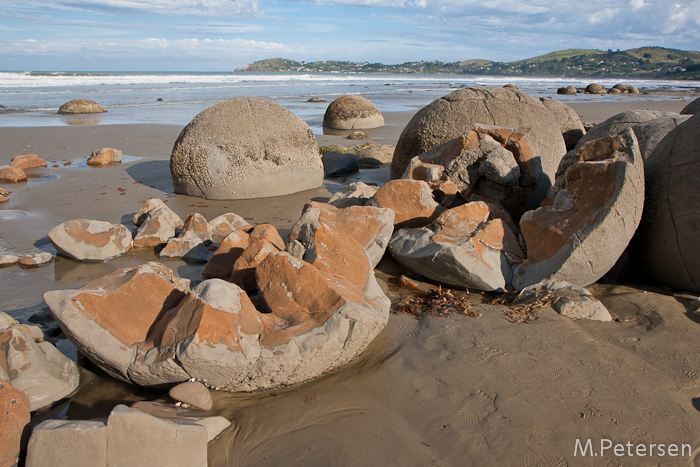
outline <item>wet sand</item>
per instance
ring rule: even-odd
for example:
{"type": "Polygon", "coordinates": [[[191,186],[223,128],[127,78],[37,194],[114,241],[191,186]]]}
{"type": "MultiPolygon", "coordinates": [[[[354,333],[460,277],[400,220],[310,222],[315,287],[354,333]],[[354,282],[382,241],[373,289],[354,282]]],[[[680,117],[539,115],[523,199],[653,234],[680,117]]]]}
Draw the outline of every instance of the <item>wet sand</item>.
{"type": "MultiPolygon", "coordinates": [[[[692,312],[690,295],[659,289],[600,283],[589,287],[609,308],[617,322],[607,323],[571,321],[546,307],[532,324],[514,324],[503,319],[504,307],[483,305],[479,293],[469,297],[483,316],[424,317],[420,322],[406,315],[391,315],[387,327],[362,355],[334,374],[299,386],[252,394],[214,393],[214,412],[231,420],[233,425],[209,445],[209,466],[276,465],[431,465],[454,466],[510,465],[525,466],[628,465],[699,465],[694,453],[700,448],[700,358],[696,349],[700,320],[692,312]],[[602,457],[575,452],[576,440],[584,444],[590,439],[597,454],[603,439],[631,445],[690,444],[694,455],[672,457],[615,455],[610,448],[602,457]]],[[[168,159],[181,127],[156,125],[83,126],[38,128],[0,128],[0,166],[7,164],[13,155],[35,153],[49,161],[49,168],[28,171],[39,178],[21,184],[0,184],[13,192],[0,208],[0,252],[7,253],[54,252],[45,234],[58,223],[80,217],[123,223],[133,229],[130,218],[149,197],[160,197],[181,216],[196,210],[209,219],[226,212],[235,212],[254,223],[272,223],[285,236],[309,199],[323,201],[350,181],[370,179],[382,183],[388,179],[388,169],[365,170],[348,179],[326,180],[322,188],[284,197],[242,201],[214,201],[172,194],[168,159]],[[106,168],[80,168],[90,151],[107,146],[118,148],[136,160],[106,168]]],[[[136,251],[106,263],[79,263],[59,257],[45,268],[30,270],[13,267],[1,269],[2,310],[25,322],[45,307],[41,295],[48,290],[76,287],[118,268],[157,259],[183,277],[199,279],[202,267],[177,260],[161,260],[151,251],[136,251]]],[[[76,396],[31,420],[34,424],[48,417],[81,419],[106,415],[115,404],[138,400],[167,400],[163,393],[139,389],[114,381],[87,364],[76,396]]],[[[606,102],[572,104],[585,122],[599,122],[625,109],[681,110],[690,100],[606,102]]],[[[412,113],[386,114],[387,127],[367,131],[374,141],[393,145],[412,113]]],[[[392,300],[408,292],[393,285],[401,270],[386,256],[376,272],[392,300]]],[[[320,145],[337,144],[352,146],[366,142],[345,140],[342,133],[316,136],[320,145]]],[[[75,351],[67,340],[50,338],[65,353],[75,359],[75,351]]]]}

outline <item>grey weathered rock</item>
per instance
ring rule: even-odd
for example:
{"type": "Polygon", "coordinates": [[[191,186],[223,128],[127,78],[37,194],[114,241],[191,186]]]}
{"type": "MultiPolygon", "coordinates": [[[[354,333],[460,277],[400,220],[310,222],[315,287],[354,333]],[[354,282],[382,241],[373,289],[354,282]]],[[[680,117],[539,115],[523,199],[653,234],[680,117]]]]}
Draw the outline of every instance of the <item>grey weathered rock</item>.
{"type": "Polygon", "coordinates": [[[683,115],[678,114],[659,117],[633,126],[632,128],[638,141],[641,154],[644,160],[648,159],[660,141],[671,131],[679,125],[690,118],[690,115],[683,115]]]}
{"type": "Polygon", "coordinates": [[[523,289],[513,303],[514,306],[529,305],[547,296],[553,309],[562,315],[574,319],[594,320],[604,322],[609,322],[613,320],[606,307],[588,291],[583,288],[562,280],[549,280],[532,285],[523,289]]]}
{"type": "Polygon", "coordinates": [[[378,166],[392,162],[395,146],[385,145],[378,145],[376,146],[370,146],[359,150],[356,155],[360,164],[370,166],[378,166]]]}
{"type": "Polygon", "coordinates": [[[322,158],[324,169],[324,175],[327,177],[339,177],[359,172],[359,162],[357,156],[351,153],[342,153],[334,151],[330,151],[323,154],[322,158]]]}
{"type": "Polygon", "coordinates": [[[188,404],[193,407],[208,411],[211,409],[213,404],[211,396],[208,389],[200,382],[194,381],[187,381],[189,382],[180,383],[169,390],[169,396],[177,401],[188,404]]]}
{"type": "Polygon", "coordinates": [[[577,113],[571,107],[556,99],[548,98],[540,98],[543,104],[550,110],[559,124],[561,132],[565,142],[567,151],[573,149],[586,132],[582,123],[577,113]]]}
{"type": "Polygon", "coordinates": [[[73,114],[96,113],[103,113],[108,111],[105,108],[93,101],[86,99],[74,99],[64,104],[59,108],[58,113],[63,114],[73,114]]]}
{"type": "Polygon", "coordinates": [[[600,84],[596,83],[592,83],[588,85],[587,85],[585,89],[585,93],[590,94],[604,94],[607,92],[604,86],[600,84]]]}
{"type": "Polygon", "coordinates": [[[607,136],[615,136],[621,134],[624,129],[658,118],[669,116],[673,117],[679,115],[672,112],[660,111],[638,110],[632,111],[625,111],[615,115],[595,126],[584,135],[577,143],[576,148],[579,148],[589,141],[601,138],[607,136]]]}
{"type": "Polygon", "coordinates": [[[158,254],[159,257],[176,258],[181,258],[186,261],[191,262],[196,262],[205,263],[209,260],[211,256],[207,247],[200,237],[194,231],[185,231],[176,237],[170,238],[158,254]]]}
{"type": "Polygon", "coordinates": [[[133,239],[133,248],[153,248],[157,246],[168,242],[169,239],[175,236],[176,225],[171,213],[167,210],[160,208],[151,209],[147,214],[147,218],[139,227],[133,239]]]}
{"type": "Polygon", "coordinates": [[[698,98],[693,101],[684,107],[680,112],[680,114],[689,115],[693,115],[699,112],[700,112],[700,98],[698,98]]]}
{"type": "Polygon", "coordinates": [[[364,206],[375,194],[379,188],[378,186],[368,185],[363,182],[354,182],[347,185],[342,191],[334,193],[329,199],[328,203],[336,207],[341,208],[352,206],[364,206]]]}
{"type": "Polygon", "coordinates": [[[150,402],[138,402],[129,407],[119,404],[112,410],[106,422],[95,420],[46,420],[35,427],[28,445],[26,467],[42,467],[50,465],[69,465],[73,467],[144,466],[160,466],[177,467],[198,466],[205,467],[207,463],[207,444],[231,423],[222,417],[208,415],[202,411],[182,409],[150,402]]]}
{"type": "Polygon", "coordinates": [[[316,140],[311,130],[303,120],[285,108],[266,99],[254,97],[238,97],[222,101],[209,107],[196,116],[183,130],[173,148],[170,165],[175,192],[210,199],[242,199],[279,196],[319,187],[323,179],[323,170],[316,140]]]}
{"type": "Polygon", "coordinates": [[[344,95],[333,101],[328,107],[324,115],[323,126],[330,129],[347,130],[355,130],[377,128],[384,125],[384,119],[382,114],[378,107],[369,100],[363,97],[355,95],[344,95]]]}
{"type": "Polygon", "coordinates": [[[646,201],[643,221],[640,227],[639,235],[644,261],[649,274],[657,281],[676,290],[700,292],[700,261],[697,255],[697,226],[700,219],[700,211],[697,206],[698,185],[697,181],[700,170],[700,115],[696,114],[666,135],[658,144],[646,162],[646,201]]]}
{"type": "Polygon", "coordinates": [[[523,92],[488,86],[461,89],[434,101],[430,104],[417,112],[403,131],[397,143],[391,169],[391,178],[398,178],[402,176],[412,158],[462,135],[470,131],[476,123],[516,129],[524,134],[541,172],[545,175],[539,182],[538,191],[540,199],[544,198],[548,187],[553,181],[559,162],[566,152],[565,144],[558,124],[549,110],[537,99],[523,92]]]}
{"type": "Polygon", "coordinates": [[[603,138],[586,143],[577,151],[572,151],[562,162],[557,178],[557,184],[551,189],[548,197],[537,210],[525,212],[519,224],[527,252],[527,259],[517,267],[512,284],[517,290],[548,279],[561,279],[580,286],[586,286],[596,281],[609,271],[626,248],[639,223],[644,202],[644,165],[633,130],[627,129],[620,136],[603,138]]]}
{"type": "Polygon", "coordinates": [[[73,392],[77,388],[79,381],[79,372],[76,364],[65,356],[50,343],[43,341],[43,334],[38,327],[15,324],[0,331],[0,378],[11,382],[14,387],[28,395],[32,411],[43,409],[64,398],[73,392]]]}
{"type": "Polygon", "coordinates": [[[89,420],[64,420],[48,419],[34,427],[27,449],[26,467],[45,467],[51,465],[69,465],[73,467],[107,467],[107,426],[104,422],[89,420]]]}
{"type": "Polygon", "coordinates": [[[389,250],[396,261],[413,272],[445,284],[478,290],[504,292],[512,279],[512,267],[524,259],[524,254],[519,246],[516,233],[509,226],[512,222],[507,222],[497,216],[485,202],[477,201],[450,209],[443,213],[429,225],[421,229],[401,229],[394,233],[389,246],[389,250]]]}
{"type": "Polygon", "coordinates": [[[573,95],[577,94],[577,90],[576,87],[570,85],[565,87],[561,87],[557,89],[557,94],[566,95],[573,95]]]}
{"type": "Polygon", "coordinates": [[[83,219],[75,219],[63,223],[53,228],[48,234],[49,239],[56,250],[63,256],[80,261],[104,261],[120,255],[130,250],[133,245],[131,230],[121,224],[114,224],[103,221],[83,219]]]}
{"type": "Polygon", "coordinates": [[[159,209],[163,210],[171,219],[173,224],[178,228],[182,227],[184,224],[183,220],[159,198],[151,198],[142,205],[138,212],[133,215],[132,222],[137,226],[141,226],[148,218],[150,212],[159,209]]]}
{"type": "Polygon", "coordinates": [[[221,237],[225,237],[232,232],[237,230],[242,227],[249,225],[250,223],[235,213],[225,213],[213,219],[209,222],[211,229],[212,235],[221,237]]]}

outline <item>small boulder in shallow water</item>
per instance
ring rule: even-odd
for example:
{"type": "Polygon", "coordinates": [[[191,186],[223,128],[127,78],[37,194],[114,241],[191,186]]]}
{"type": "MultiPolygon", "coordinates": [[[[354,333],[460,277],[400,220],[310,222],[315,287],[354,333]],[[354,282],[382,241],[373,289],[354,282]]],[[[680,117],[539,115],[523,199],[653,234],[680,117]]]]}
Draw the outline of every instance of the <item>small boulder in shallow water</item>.
{"type": "Polygon", "coordinates": [[[87,162],[88,165],[95,166],[104,165],[119,162],[121,162],[122,158],[122,151],[117,149],[109,148],[101,148],[103,149],[93,151],[87,162]]]}
{"type": "Polygon", "coordinates": [[[27,176],[23,169],[12,166],[10,166],[0,169],[0,182],[18,182],[27,180],[27,176]]]}
{"type": "Polygon", "coordinates": [[[75,99],[62,105],[57,112],[60,114],[75,114],[98,113],[103,113],[108,111],[103,107],[94,101],[87,99],[75,99]]]}
{"type": "Polygon", "coordinates": [[[80,261],[104,261],[120,255],[130,250],[133,244],[131,231],[123,225],[102,221],[83,219],[75,219],[63,223],[53,228],[48,234],[49,239],[54,247],[63,256],[80,261]]]}

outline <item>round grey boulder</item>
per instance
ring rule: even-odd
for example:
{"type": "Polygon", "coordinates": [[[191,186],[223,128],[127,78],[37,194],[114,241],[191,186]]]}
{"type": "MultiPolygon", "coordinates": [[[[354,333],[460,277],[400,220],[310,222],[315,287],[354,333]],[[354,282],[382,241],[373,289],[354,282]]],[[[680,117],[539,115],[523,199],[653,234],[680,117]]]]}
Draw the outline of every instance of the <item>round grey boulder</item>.
{"type": "Polygon", "coordinates": [[[585,93],[590,94],[604,94],[607,92],[604,86],[600,84],[594,83],[590,83],[585,89],[585,93]]]}
{"type": "Polygon", "coordinates": [[[622,112],[611,117],[590,129],[577,143],[576,148],[582,147],[586,142],[608,136],[615,136],[620,134],[627,128],[662,117],[668,117],[679,116],[676,113],[663,111],[636,110],[622,112]]]}
{"type": "Polygon", "coordinates": [[[578,114],[568,105],[556,99],[550,98],[540,98],[541,102],[548,108],[559,124],[561,132],[565,142],[567,150],[571,150],[586,132],[578,114]]]}
{"type": "Polygon", "coordinates": [[[384,126],[384,119],[382,113],[374,103],[363,97],[355,95],[344,95],[333,101],[328,107],[324,115],[323,124],[325,128],[344,130],[377,128],[384,126]]]}
{"type": "Polygon", "coordinates": [[[700,258],[697,254],[698,225],[700,225],[700,206],[697,202],[700,191],[700,185],[697,181],[700,176],[700,114],[696,114],[666,135],[657,146],[645,163],[646,179],[646,196],[644,214],[639,233],[644,262],[650,276],[662,284],[675,290],[700,293],[700,258]]]}
{"type": "Polygon", "coordinates": [[[303,120],[287,109],[264,98],[250,97],[238,97],[219,102],[202,111],[183,130],[174,145],[170,161],[170,168],[175,192],[210,199],[246,199],[279,196],[320,187],[323,180],[323,168],[316,140],[311,130],[303,120]]]}
{"type": "Polygon", "coordinates": [[[570,85],[565,87],[561,87],[557,89],[557,94],[566,95],[576,95],[577,93],[577,89],[573,86],[570,85]]]}
{"type": "Polygon", "coordinates": [[[538,165],[538,172],[544,174],[538,184],[538,193],[544,198],[547,188],[552,184],[560,161],[567,151],[559,124],[551,113],[540,100],[526,93],[498,87],[481,86],[461,89],[434,101],[417,112],[404,129],[397,143],[392,162],[391,173],[392,178],[400,178],[403,174],[412,158],[471,131],[475,123],[518,129],[527,139],[528,145],[538,165]]]}
{"type": "Polygon", "coordinates": [[[59,108],[58,113],[61,114],[77,114],[100,113],[108,112],[106,109],[94,101],[86,99],[75,99],[64,104],[59,108]]]}
{"type": "Polygon", "coordinates": [[[700,110],[700,98],[697,98],[682,109],[680,113],[686,115],[692,115],[697,114],[700,110]]]}

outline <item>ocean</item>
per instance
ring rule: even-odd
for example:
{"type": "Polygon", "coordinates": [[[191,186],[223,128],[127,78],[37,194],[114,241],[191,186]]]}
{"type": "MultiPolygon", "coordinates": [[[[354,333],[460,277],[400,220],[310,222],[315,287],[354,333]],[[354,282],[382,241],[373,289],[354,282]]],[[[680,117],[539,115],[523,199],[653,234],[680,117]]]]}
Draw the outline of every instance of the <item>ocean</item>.
{"type": "Polygon", "coordinates": [[[140,123],[185,125],[202,110],[218,101],[239,96],[254,96],[267,98],[287,108],[307,121],[316,134],[321,132],[321,119],[329,102],[344,94],[358,94],[370,99],[384,112],[415,110],[463,86],[487,85],[500,86],[511,83],[536,97],[556,97],[566,102],[604,99],[608,101],[636,99],[634,95],[587,95],[565,96],[556,94],[557,88],[569,85],[584,87],[591,82],[597,82],[609,88],[618,83],[632,84],[643,90],[686,90],[700,87],[698,82],[612,79],[590,79],[470,76],[466,75],[429,75],[312,73],[259,73],[140,73],[0,72],[0,111],[0,127],[54,126],[84,124],[127,124],[140,123]],[[109,113],[76,116],[58,115],[60,105],[77,98],[91,99],[105,107],[109,113]],[[311,97],[325,98],[327,103],[307,103],[311,97]]]}

